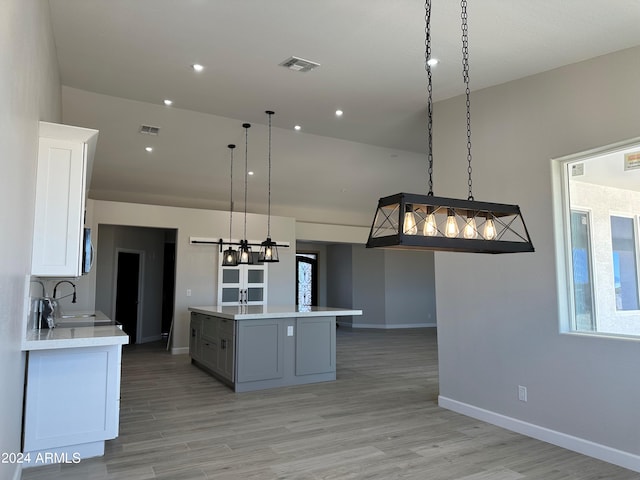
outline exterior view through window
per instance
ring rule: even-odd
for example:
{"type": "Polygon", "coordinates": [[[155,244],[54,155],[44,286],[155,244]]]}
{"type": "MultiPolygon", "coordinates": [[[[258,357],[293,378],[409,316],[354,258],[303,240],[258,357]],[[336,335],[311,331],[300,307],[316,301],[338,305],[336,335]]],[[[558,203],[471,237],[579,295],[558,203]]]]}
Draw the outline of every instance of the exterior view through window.
{"type": "Polygon", "coordinates": [[[564,231],[567,289],[567,295],[570,312],[569,327],[571,331],[640,336],[640,296],[638,266],[640,248],[638,231],[640,223],[640,142],[596,155],[575,156],[561,164],[563,192],[564,231]]]}

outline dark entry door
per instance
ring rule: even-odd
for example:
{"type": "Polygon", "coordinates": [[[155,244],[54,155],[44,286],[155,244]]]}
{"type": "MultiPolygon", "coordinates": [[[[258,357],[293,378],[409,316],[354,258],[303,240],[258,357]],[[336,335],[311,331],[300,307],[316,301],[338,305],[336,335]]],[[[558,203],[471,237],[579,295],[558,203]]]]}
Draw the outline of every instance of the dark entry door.
{"type": "Polygon", "coordinates": [[[296,258],[296,304],[302,306],[317,306],[317,259],[299,255],[296,258]]]}
{"type": "Polygon", "coordinates": [[[127,252],[118,252],[115,320],[119,322],[123,325],[123,330],[129,335],[131,344],[136,343],[138,314],[139,282],[139,274],[140,254],[127,252]]]}

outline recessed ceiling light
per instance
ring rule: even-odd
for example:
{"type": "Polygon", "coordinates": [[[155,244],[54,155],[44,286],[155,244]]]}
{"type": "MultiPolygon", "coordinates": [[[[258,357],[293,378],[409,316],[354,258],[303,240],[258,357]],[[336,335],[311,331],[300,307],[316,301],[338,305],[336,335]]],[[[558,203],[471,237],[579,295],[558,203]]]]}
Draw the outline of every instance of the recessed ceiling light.
{"type": "Polygon", "coordinates": [[[301,130],[301,126],[300,125],[296,125],[295,124],[294,129],[297,131],[301,130]]]}
{"type": "Polygon", "coordinates": [[[153,150],[153,148],[149,146],[145,147],[145,150],[148,152],[152,152],[153,150]]]}
{"type": "Polygon", "coordinates": [[[252,175],[254,175],[254,172],[252,171],[248,171],[247,174],[251,176],[252,175]]]}
{"type": "Polygon", "coordinates": [[[439,62],[440,61],[436,58],[430,58],[427,63],[430,66],[436,66],[439,62]]]}
{"type": "Polygon", "coordinates": [[[171,106],[173,103],[173,101],[169,99],[166,99],[163,101],[164,105],[169,106],[171,106]]]}
{"type": "Polygon", "coordinates": [[[196,72],[201,72],[204,70],[204,66],[196,63],[191,65],[192,69],[196,72]]]}
{"type": "Polygon", "coordinates": [[[342,110],[338,109],[337,111],[336,109],[335,115],[339,117],[343,115],[344,112],[342,110]]]}

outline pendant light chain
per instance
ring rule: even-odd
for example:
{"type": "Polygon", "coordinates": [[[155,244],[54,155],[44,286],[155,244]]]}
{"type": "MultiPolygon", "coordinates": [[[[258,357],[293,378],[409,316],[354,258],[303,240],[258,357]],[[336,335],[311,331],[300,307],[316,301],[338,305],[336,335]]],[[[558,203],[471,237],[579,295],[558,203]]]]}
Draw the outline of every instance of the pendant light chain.
{"type": "Polygon", "coordinates": [[[230,211],[229,234],[229,243],[232,239],[232,230],[233,208],[233,172],[234,154],[234,150],[236,146],[232,144],[228,145],[228,147],[231,151],[230,172],[230,206],[229,211],[230,211]]]}
{"type": "Polygon", "coordinates": [[[431,31],[430,27],[431,7],[431,0],[426,0],[425,7],[425,67],[428,78],[428,162],[429,188],[428,195],[433,197],[433,112],[432,85],[432,77],[430,61],[431,59],[431,31]]]}
{"type": "Polygon", "coordinates": [[[267,238],[270,238],[270,230],[271,208],[271,171],[272,167],[271,156],[272,132],[272,115],[275,113],[272,111],[265,111],[268,115],[268,219],[267,238]]]}
{"type": "Polygon", "coordinates": [[[471,148],[471,127],[470,104],[469,71],[468,29],[467,20],[467,0],[461,0],[461,18],[462,22],[461,26],[462,32],[463,76],[466,88],[466,108],[467,130],[467,142],[468,180],[468,200],[474,201],[472,193],[472,170],[471,163],[472,159],[471,148]]]}
{"type": "Polygon", "coordinates": [[[246,241],[247,240],[246,235],[247,207],[247,201],[248,179],[248,129],[250,128],[250,124],[246,123],[242,125],[245,129],[245,172],[244,195],[244,235],[243,239],[246,241]]]}

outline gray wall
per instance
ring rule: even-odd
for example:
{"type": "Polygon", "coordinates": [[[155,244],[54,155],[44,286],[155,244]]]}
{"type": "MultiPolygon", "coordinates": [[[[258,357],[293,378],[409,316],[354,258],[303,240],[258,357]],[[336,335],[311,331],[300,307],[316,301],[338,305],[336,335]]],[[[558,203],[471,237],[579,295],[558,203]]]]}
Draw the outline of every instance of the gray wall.
{"type": "Polygon", "coordinates": [[[403,251],[383,249],[368,249],[363,245],[329,245],[327,251],[329,260],[327,264],[328,276],[329,305],[353,308],[363,310],[363,316],[340,318],[341,323],[351,323],[353,327],[366,328],[406,328],[436,326],[435,284],[434,257],[432,252],[403,251]]]}
{"type": "MultiPolygon", "coordinates": [[[[352,292],[353,288],[352,267],[352,251],[350,245],[331,245],[327,247],[327,306],[334,307],[349,308],[353,308],[353,301],[352,292]]],[[[351,323],[352,317],[346,316],[340,318],[340,322],[351,323]]]]}
{"type": "Polygon", "coordinates": [[[363,309],[363,315],[353,317],[353,324],[363,324],[369,326],[383,327],[386,323],[385,304],[385,251],[378,249],[369,250],[363,246],[350,246],[352,253],[352,273],[353,279],[352,308],[363,309]]]}
{"type": "Polygon", "coordinates": [[[426,324],[436,326],[436,306],[435,283],[434,256],[432,252],[420,252],[401,250],[386,250],[384,258],[384,292],[386,325],[408,327],[415,325],[423,326],[426,324]]]}
{"type": "MultiPolygon", "coordinates": [[[[19,452],[21,448],[21,428],[24,379],[25,354],[21,350],[21,343],[26,331],[25,299],[29,296],[28,280],[31,266],[31,249],[33,233],[36,170],[39,120],[58,122],[61,116],[59,75],[49,16],[49,3],[41,0],[4,0],[0,4],[0,155],[3,169],[0,178],[0,195],[2,232],[0,239],[0,382],[3,390],[0,400],[0,452],[19,452]]],[[[19,478],[20,464],[0,463],[0,479],[19,478]]]]}
{"type": "MultiPolygon", "coordinates": [[[[614,449],[607,453],[631,461],[640,470],[639,385],[640,348],[637,341],[559,334],[560,315],[556,264],[551,159],[639,136],[638,107],[640,103],[640,48],[633,48],[473,93],[471,101],[473,139],[474,195],[477,200],[520,204],[536,249],[535,253],[493,256],[437,252],[435,261],[438,325],[440,395],[474,411],[512,418],[541,433],[541,428],[561,433],[567,441],[583,440],[614,449]],[[517,385],[528,387],[528,403],[518,401],[517,385]]],[[[436,105],[434,149],[438,152],[435,162],[437,195],[466,198],[464,98],[458,97],[436,105]]]]}
{"type": "Polygon", "coordinates": [[[165,238],[170,235],[163,229],[118,226],[112,225],[99,225],[99,235],[100,241],[97,248],[96,271],[96,285],[95,308],[103,312],[111,318],[115,318],[115,269],[117,261],[117,249],[123,249],[141,251],[144,255],[144,269],[141,273],[143,286],[142,297],[142,316],[138,334],[141,343],[161,339],[162,302],[164,250],[165,238]]]}

